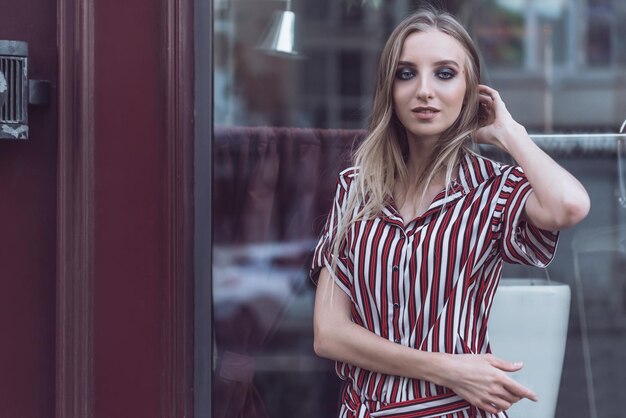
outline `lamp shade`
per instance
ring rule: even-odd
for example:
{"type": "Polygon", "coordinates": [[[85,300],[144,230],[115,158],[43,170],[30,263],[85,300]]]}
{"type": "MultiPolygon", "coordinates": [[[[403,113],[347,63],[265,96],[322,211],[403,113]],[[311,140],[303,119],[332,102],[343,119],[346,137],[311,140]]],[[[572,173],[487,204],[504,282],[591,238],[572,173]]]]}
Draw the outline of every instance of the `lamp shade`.
{"type": "Polygon", "coordinates": [[[294,57],[298,56],[298,52],[296,51],[294,42],[295,34],[295,13],[291,11],[277,11],[273,14],[271,22],[266,31],[266,32],[257,48],[258,49],[270,54],[277,55],[294,57]]]}

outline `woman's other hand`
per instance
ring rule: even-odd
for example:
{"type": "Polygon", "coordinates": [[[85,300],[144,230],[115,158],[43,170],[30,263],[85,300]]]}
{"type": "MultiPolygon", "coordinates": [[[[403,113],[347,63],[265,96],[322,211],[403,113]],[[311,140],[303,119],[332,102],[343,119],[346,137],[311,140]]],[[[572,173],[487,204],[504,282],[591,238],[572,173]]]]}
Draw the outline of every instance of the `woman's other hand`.
{"type": "Polygon", "coordinates": [[[498,358],[490,354],[483,355],[463,354],[450,354],[443,357],[441,378],[435,383],[440,384],[450,389],[473,405],[492,414],[507,410],[515,403],[524,398],[537,402],[537,396],[534,392],[520,384],[507,375],[507,372],[514,372],[519,370],[524,366],[520,363],[512,363],[498,358]]]}

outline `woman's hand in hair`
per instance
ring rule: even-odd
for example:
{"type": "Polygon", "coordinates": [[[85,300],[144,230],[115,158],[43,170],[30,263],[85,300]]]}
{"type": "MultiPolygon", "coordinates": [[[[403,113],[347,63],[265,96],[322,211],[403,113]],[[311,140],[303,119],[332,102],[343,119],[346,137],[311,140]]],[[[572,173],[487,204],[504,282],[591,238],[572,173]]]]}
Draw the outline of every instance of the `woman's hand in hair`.
{"type": "Polygon", "coordinates": [[[455,354],[446,356],[444,371],[441,381],[436,383],[449,388],[473,405],[492,414],[507,410],[515,403],[524,398],[537,402],[537,396],[534,392],[520,384],[507,375],[507,372],[515,372],[522,368],[522,363],[512,363],[498,358],[492,355],[455,354]]]}
{"type": "Polygon", "coordinates": [[[474,142],[492,144],[507,152],[522,168],[532,187],[532,191],[527,199],[524,209],[524,219],[541,228],[554,231],[570,227],[578,223],[587,216],[590,208],[589,196],[581,183],[535,144],[524,127],[515,121],[507,109],[498,92],[490,87],[479,85],[481,113],[484,118],[483,126],[474,132],[474,142]]]}
{"type": "Polygon", "coordinates": [[[474,141],[478,143],[489,144],[497,146],[507,152],[507,147],[501,140],[507,137],[509,133],[524,128],[514,120],[497,91],[485,85],[479,85],[479,115],[481,127],[474,132],[473,137],[474,141]]]}

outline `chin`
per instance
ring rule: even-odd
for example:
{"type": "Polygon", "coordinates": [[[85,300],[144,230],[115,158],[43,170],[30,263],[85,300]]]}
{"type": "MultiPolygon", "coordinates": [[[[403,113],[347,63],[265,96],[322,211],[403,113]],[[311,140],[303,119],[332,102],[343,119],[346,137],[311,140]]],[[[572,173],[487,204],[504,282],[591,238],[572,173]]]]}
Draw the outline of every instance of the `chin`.
{"type": "Polygon", "coordinates": [[[412,138],[413,137],[417,139],[434,139],[432,138],[438,139],[444,131],[445,130],[435,129],[426,129],[428,130],[422,129],[416,129],[412,130],[407,130],[407,134],[408,132],[412,138]]]}

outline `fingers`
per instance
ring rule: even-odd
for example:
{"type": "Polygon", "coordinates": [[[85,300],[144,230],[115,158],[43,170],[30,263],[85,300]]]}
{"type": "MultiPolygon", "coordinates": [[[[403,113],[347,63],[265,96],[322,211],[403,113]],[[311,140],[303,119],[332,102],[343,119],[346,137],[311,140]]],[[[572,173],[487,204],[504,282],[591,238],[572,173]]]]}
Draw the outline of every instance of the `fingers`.
{"type": "Polygon", "coordinates": [[[506,106],[500,95],[498,91],[492,88],[485,85],[479,84],[479,99],[481,103],[493,104],[493,107],[498,107],[506,110],[506,106]]]}
{"type": "Polygon", "coordinates": [[[498,91],[488,86],[481,84],[479,84],[479,94],[490,98],[494,100],[500,98],[498,91]]]}
{"type": "Polygon", "coordinates": [[[510,403],[504,400],[496,398],[491,402],[491,406],[498,412],[495,413],[508,410],[512,405],[512,403],[510,403]]]}
{"type": "Polygon", "coordinates": [[[491,95],[485,93],[481,93],[479,96],[479,105],[485,113],[487,119],[492,119],[495,115],[497,105],[494,99],[491,95]]]}
{"type": "Polygon", "coordinates": [[[479,402],[476,406],[481,409],[491,414],[497,414],[503,410],[499,409],[498,408],[494,403],[484,401],[483,402],[479,402]]]}
{"type": "Polygon", "coordinates": [[[523,367],[523,363],[519,362],[510,362],[491,355],[487,357],[488,360],[491,365],[497,368],[507,372],[512,372],[519,371],[523,367]]]}
{"type": "Polygon", "coordinates": [[[479,103],[480,105],[485,107],[488,109],[492,108],[494,104],[493,99],[489,96],[483,95],[479,95],[479,103]]]}
{"type": "Polygon", "coordinates": [[[485,104],[486,105],[491,104],[494,102],[494,98],[491,93],[485,90],[479,89],[479,93],[478,97],[481,104],[485,104]]]}
{"type": "Polygon", "coordinates": [[[498,394],[493,394],[487,398],[480,401],[476,406],[492,414],[496,414],[500,412],[508,410],[511,406],[517,402],[522,399],[520,397],[512,394],[506,390],[502,389],[498,394]]]}
{"type": "MultiPolygon", "coordinates": [[[[503,384],[504,389],[509,392],[512,397],[504,397],[509,401],[517,402],[521,398],[526,398],[536,402],[538,399],[537,395],[531,390],[525,387],[509,377],[507,377],[503,384]],[[513,400],[516,396],[519,399],[513,400]]],[[[514,372],[519,370],[523,367],[523,363],[519,362],[509,362],[494,356],[488,356],[487,358],[490,364],[497,368],[506,372],[514,372]]]]}
{"type": "Polygon", "coordinates": [[[496,414],[503,411],[506,411],[513,406],[513,405],[521,400],[521,397],[512,394],[505,390],[498,394],[495,394],[478,402],[476,406],[492,414],[496,414]]]}
{"type": "Polygon", "coordinates": [[[502,389],[496,396],[502,399],[507,402],[511,405],[521,400],[522,398],[510,392],[504,388],[502,388],[502,389]]]}
{"type": "Polygon", "coordinates": [[[500,399],[495,398],[493,399],[487,399],[477,403],[476,406],[485,411],[491,414],[497,414],[501,412],[509,409],[513,404],[507,402],[500,399]]]}
{"type": "Polygon", "coordinates": [[[511,379],[503,385],[505,389],[515,396],[522,398],[526,398],[535,402],[537,402],[538,398],[536,394],[531,390],[523,386],[517,382],[511,379]]]}

